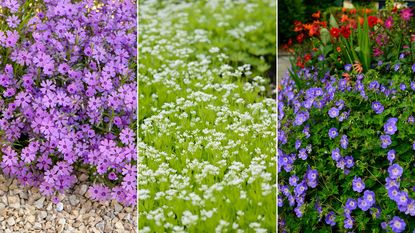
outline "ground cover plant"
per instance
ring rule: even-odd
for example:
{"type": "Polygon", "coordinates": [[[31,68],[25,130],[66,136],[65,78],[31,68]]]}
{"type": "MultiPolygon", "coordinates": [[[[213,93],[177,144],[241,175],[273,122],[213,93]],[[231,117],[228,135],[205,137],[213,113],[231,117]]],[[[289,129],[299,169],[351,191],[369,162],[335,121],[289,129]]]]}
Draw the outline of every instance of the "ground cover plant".
{"type": "Polygon", "coordinates": [[[312,49],[301,54],[301,59],[306,57],[307,61],[301,60],[291,74],[281,79],[281,89],[278,94],[278,185],[279,227],[282,232],[411,232],[415,230],[415,181],[414,177],[415,123],[415,82],[414,78],[415,68],[412,29],[414,25],[412,9],[394,7],[389,3],[388,8],[372,15],[364,14],[359,18],[354,10],[345,10],[341,20],[331,17],[330,22],[320,28],[319,36],[311,38],[312,49]]]}
{"type": "Polygon", "coordinates": [[[267,97],[270,79],[263,77],[270,67],[267,59],[275,56],[275,1],[217,1],[141,1],[139,5],[139,131],[138,135],[139,159],[138,169],[139,199],[139,232],[271,232],[276,230],[276,173],[275,166],[276,108],[275,99],[267,97]]]}
{"type": "Polygon", "coordinates": [[[127,205],[136,205],[136,145],[135,134],[137,101],[136,76],[136,3],[132,1],[60,1],[56,0],[30,1],[9,0],[0,2],[2,23],[0,27],[0,91],[1,171],[8,176],[16,178],[22,186],[37,186],[44,195],[52,197],[53,201],[59,201],[59,196],[75,184],[80,171],[88,173],[93,183],[89,190],[91,198],[98,200],[106,200],[115,199],[127,205]]]}

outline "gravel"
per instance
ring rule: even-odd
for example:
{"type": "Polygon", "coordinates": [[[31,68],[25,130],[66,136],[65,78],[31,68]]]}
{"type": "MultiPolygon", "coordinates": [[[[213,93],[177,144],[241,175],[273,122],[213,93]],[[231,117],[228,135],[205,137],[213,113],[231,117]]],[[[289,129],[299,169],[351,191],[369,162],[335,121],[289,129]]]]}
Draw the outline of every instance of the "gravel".
{"type": "Polygon", "coordinates": [[[23,188],[17,184],[15,179],[7,179],[0,173],[0,232],[9,233],[24,233],[28,232],[33,233],[53,233],[57,232],[62,233],[123,233],[136,232],[137,216],[137,210],[131,207],[125,207],[116,201],[106,202],[96,202],[87,198],[87,193],[88,185],[84,183],[88,180],[83,176],[84,182],[74,187],[71,193],[67,193],[65,197],[57,204],[53,204],[50,199],[41,195],[37,189],[33,188],[23,188]]]}

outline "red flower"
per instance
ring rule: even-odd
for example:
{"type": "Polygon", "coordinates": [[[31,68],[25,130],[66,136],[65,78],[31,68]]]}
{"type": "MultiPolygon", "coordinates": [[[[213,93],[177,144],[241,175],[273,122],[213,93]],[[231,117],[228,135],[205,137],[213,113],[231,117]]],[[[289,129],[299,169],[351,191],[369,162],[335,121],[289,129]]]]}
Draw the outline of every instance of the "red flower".
{"type": "Polygon", "coordinates": [[[307,61],[311,60],[312,57],[310,53],[308,53],[304,55],[304,62],[309,62],[307,61]]]}
{"type": "Polygon", "coordinates": [[[297,35],[297,41],[298,43],[302,43],[304,39],[304,35],[305,34],[301,33],[297,35]]]}
{"type": "Polygon", "coordinates": [[[338,28],[332,27],[334,28],[330,29],[330,33],[332,37],[337,38],[339,37],[340,33],[340,29],[338,28]]]}
{"type": "Polygon", "coordinates": [[[368,21],[369,27],[373,27],[374,25],[378,23],[378,18],[375,16],[368,16],[368,21]]]}
{"type": "Polygon", "coordinates": [[[302,22],[295,20],[294,23],[294,31],[297,32],[301,31],[303,29],[302,22]]]}
{"type": "Polygon", "coordinates": [[[343,25],[340,29],[342,36],[346,38],[346,39],[349,38],[349,37],[351,33],[351,31],[349,27],[344,26],[343,25]]]}
{"type": "Polygon", "coordinates": [[[298,67],[303,68],[304,68],[304,65],[302,61],[300,60],[298,60],[296,64],[298,67]]]}

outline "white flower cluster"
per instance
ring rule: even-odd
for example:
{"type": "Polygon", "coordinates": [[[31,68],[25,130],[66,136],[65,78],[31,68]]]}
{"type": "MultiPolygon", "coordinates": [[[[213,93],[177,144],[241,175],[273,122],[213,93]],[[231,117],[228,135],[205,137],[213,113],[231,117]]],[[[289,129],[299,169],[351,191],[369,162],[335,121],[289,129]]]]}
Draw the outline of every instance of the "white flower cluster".
{"type": "Polygon", "coordinates": [[[140,3],[139,44],[139,157],[138,161],[139,197],[139,232],[270,232],[275,230],[276,218],[276,166],[275,162],[276,148],[276,104],[274,99],[266,97],[267,79],[255,75],[250,64],[236,66],[230,62],[227,49],[220,46],[220,37],[211,30],[196,27],[202,22],[220,28],[224,36],[233,40],[243,40],[245,33],[261,27],[261,23],[241,22],[235,27],[231,27],[230,18],[224,12],[236,6],[244,6],[245,12],[262,11],[254,1],[213,0],[204,5],[197,1],[185,2],[169,0],[167,1],[144,1],[140,3]],[[215,13],[213,22],[201,11],[203,7],[215,13]]]}

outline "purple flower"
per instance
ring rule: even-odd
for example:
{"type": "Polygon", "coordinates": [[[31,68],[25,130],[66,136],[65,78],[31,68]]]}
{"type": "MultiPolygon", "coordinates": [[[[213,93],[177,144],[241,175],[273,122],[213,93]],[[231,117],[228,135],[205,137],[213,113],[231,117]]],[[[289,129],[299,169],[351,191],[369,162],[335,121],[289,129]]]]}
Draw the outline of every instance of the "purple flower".
{"type": "Polygon", "coordinates": [[[415,216],[415,200],[411,199],[409,199],[405,213],[405,214],[413,216],[415,216]]]}
{"type": "Polygon", "coordinates": [[[344,158],[341,158],[337,161],[336,166],[336,167],[342,169],[343,170],[345,166],[345,162],[344,158]]]}
{"type": "Polygon", "coordinates": [[[368,203],[371,207],[375,202],[375,196],[374,192],[369,190],[365,190],[364,194],[364,198],[368,203]]]}
{"type": "Polygon", "coordinates": [[[415,123],[415,117],[411,115],[412,116],[409,116],[407,121],[409,121],[407,122],[411,124],[415,123]]]}
{"type": "Polygon", "coordinates": [[[376,101],[375,100],[372,104],[372,108],[375,112],[377,114],[381,114],[384,110],[384,108],[382,104],[376,101]]]}
{"type": "Polygon", "coordinates": [[[328,134],[331,139],[333,139],[338,136],[337,128],[331,128],[330,127],[329,132],[328,134]]]}
{"type": "Polygon", "coordinates": [[[357,204],[356,200],[352,198],[348,198],[348,201],[347,199],[345,207],[350,210],[353,210],[357,208],[357,204]]]}
{"type": "Polygon", "coordinates": [[[397,198],[397,202],[396,200],[398,206],[405,206],[405,207],[407,206],[409,201],[408,196],[408,194],[406,192],[402,191],[400,192],[399,193],[397,198]]]}
{"type": "Polygon", "coordinates": [[[299,181],[299,179],[296,175],[292,175],[289,179],[289,183],[290,185],[295,187],[296,186],[298,181],[299,181]]]}
{"type": "Polygon", "coordinates": [[[348,145],[348,139],[347,135],[342,135],[341,139],[340,140],[340,144],[343,149],[347,149],[348,145]]]}
{"type": "Polygon", "coordinates": [[[403,169],[400,165],[396,164],[392,164],[394,165],[389,166],[388,170],[389,176],[392,179],[396,179],[400,177],[401,177],[402,173],[403,173],[403,169]]]}
{"type": "Polygon", "coordinates": [[[396,216],[394,216],[392,220],[389,223],[390,228],[391,226],[392,231],[396,233],[400,233],[404,231],[406,227],[406,223],[400,218],[396,216]]]}
{"type": "Polygon", "coordinates": [[[352,183],[353,187],[353,190],[360,193],[364,190],[365,186],[365,185],[361,178],[355,176],[352,183]]]}
{"type": "Polygon", "coordinates": [[[400,88],[402,91],[406,90],[406,85],[403,83],[400,84],[400,88]]]}
{"type": "Polygon", "coordinates": [[[369,88],[370,89],[374,90],[379,89],[380,85],[378,81],[372,81],[371,83],[370,81],[369,88]]]}
{"type": "Polygon", "coordinates": [[[370,209],[371,205],[370,204],[365,198],[360,197],[359,199],[358,197],[358,206],[361,210],[366,211],[369,209],[370,209]]]}
{"type": "Polygon", "coordinates": [[[309,115],[310,114],[306,111],[302,111],[297,114],[295,118],[294,125],[299,126],[303,124],[307,119],[308,121],[309,115]]]}
{"type": "Polygon", "coordinates": [[[340,150],[339,148],[336,148],[332,150],[332,158],[334,161],[338,161],[341,157],[340,150]]]}
{"type": "Polygon", "coordinates": [[[298,150],[300,148],[302,141],[298,139],[297,139],[295,143],[295,148],[298,150]]]}
{"type": "Polygon", "coordinates": [[[387,154],[387,159],[389,160],[390,164],[392,164],[396,157],[396,154],[395,150],[389,150],[387,154]]]}
{"type": "Polygon", "coordinates": [[[385,230],[386,230],[388,226],[386,222],[382,222],[381,224],[381,228],[385,230]]]}
{"type": "Polygon", "coordinates": [[[343,109],[343,108],[345,104],[346,103],[342,100],[340,100],[336,102],[336,106],[337,106],[339,110],[343,109]]]}
{"type": "Polygon", "coordinates": [[[388,189],[394,186],[398,188],[399,188],[400,184],[397,180],[389,178],[388,176],[385,180],[386,182],[385,188],[386,187],[388,189]]]}
{"type": "Polygon", "coordinates": [[[344,68],[346,72],[350,72],[350,71],[352,67],[352,65],[350,64],[346,64],[344,67],[344,68]]]}
{"type": "Polygon", "coordinates": [[[329,109],[328,113],[331,118],[336,118],[339,114],[339,110],[335,107],[333,107],[329,109]]]}
{"type": "Polygon", "coordinates": [[[400,64],[395,64],[394,69],[395,72],[399,70],[400,68],[400,64]]]}
{"type": "Polygon", "coordinates": [[[381,143],[381,147],[385,149],[386,148],[392,143],[391,139],[389,135],[381,135],[380,137],[381,143]]]}
{"type": "Polygon", "coordinates": [[[303,194],[308,188],[306,184],[306,181],[303,180],[302,182],[297,185],[294,189],[295,196],[299,196],[303,194]]]}
{"type": "Polygon", "coordinates": [[[306,160],[308,156],[307,152],[305,148],[301,148],[299,151],[298,156],[300,158],[303,160],[306,160]]]}
{"type": "Polygon", "coordinates": [[[326,224],[333,226],[337,225],[336,224],[335,219],[336,221],[336,217],[334,212],[332,211],[331,211],[326,215],[325,220],[326,224]]]}
{"type": "Polygon", "coordinates": [[[396,130],[397,132],[397,128],[396,124],[398,120],[397,118],[389,118],[385,124],[384,125],[384,132],[387,134],[391,135],[395,134],[396,130]]]}
{"type": "Polygon", "coordinates": [[[354,222],[352,218],[345,218],[344,223],[344,228],[347,229],[351,229],[353,228],[353,224],[354,222]]]}
{"type": "Polygon", "coordinates": [[[391,200],[398,201],[398,198],[400,193],[399,189],[395,186],[390,187],[387,191],[388,191],[388,195],[391,200]]]}
{"type": "Polygon", "coordinates": [[[354,165],[354,158],[351,156],[346,156],[345,159],[345,163],[347,168],[352,168],[354,165]]]}
{"type": "Polygon", "coordinates": [[[303,210],[302,212],[301,206],[294,208],[294,211],[297,217],[300,218],[303,216],[303,210]]]}
{"type": "Polygon", "coordinates": [[[412,66],[412,70],[415,74],[415,62],[412,66]]]}

